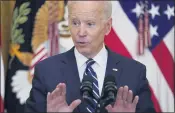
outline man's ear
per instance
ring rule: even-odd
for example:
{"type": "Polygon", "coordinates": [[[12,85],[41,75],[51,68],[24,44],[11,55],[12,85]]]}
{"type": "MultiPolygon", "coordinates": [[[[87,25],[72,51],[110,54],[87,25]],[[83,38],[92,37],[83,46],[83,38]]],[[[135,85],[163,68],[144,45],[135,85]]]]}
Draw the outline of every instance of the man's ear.
{"type": "Polygon", "coordinates": [[[108,35],[110,33],[112,25],[112,18],[110,18],[107,20],[106,27],[106,31],[105,35],[108,35]]]}

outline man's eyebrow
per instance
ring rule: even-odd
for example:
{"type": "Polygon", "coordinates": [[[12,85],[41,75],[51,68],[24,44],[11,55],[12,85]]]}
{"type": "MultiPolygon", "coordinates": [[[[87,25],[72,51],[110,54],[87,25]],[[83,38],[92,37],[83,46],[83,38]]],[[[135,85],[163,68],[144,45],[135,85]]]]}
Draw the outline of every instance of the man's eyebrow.
{"type": "Polygon", "coordinates": [[[77,16],[69,16],[69,19],[74,19],[74,20],[79,18],[75,17],[77,16]]]}
{"type": "Polygon", "coordinates": [[[86,21],[95,21],[97,19],[95,18],[86,18],[86,21]]]}

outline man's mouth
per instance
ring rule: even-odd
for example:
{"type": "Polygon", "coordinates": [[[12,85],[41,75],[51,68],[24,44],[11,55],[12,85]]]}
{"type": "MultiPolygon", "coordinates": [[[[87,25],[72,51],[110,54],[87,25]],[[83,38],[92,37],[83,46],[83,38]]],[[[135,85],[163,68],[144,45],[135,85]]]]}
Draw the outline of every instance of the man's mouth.
{"type": "Polygon", "coordinates": [[[87,42],[78,42],[77,44],[81,46],[83,46],[87,45],[87,42]]]}

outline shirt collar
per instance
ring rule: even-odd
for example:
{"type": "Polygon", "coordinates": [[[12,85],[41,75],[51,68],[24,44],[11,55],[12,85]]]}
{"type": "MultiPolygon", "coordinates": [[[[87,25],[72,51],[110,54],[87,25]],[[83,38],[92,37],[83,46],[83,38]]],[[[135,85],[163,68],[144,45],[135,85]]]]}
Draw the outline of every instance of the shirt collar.
{"type": "MultiPolygon", "coordinates": [[[[103,43],[103,46],[99,53],[93,58],[91,58],[95,61],[96,61],[97,64],[102,67],[104,66],[106,62],[104,61],[107,61],[107,51],[103,43]]],[[[79,53],[77,49],[75,47],[74,51],[77,63],[78,68],[79,68],[85,64],[88,59],[89,58],[87,58],[80,53],[79,53]]]]}
{"type": "Polygon", "coordinates": [[[77,63],[78,68],[82,67],[88,59],[89,58],[87,58],[81,54],[80,54],[76,48],[76,46],[74,50],[75,56],[77,63]]]}
{"type": "Polygon", "coordinates": [[[95,61],[96,61],[97,64],[102,67],[104,66],[107,60],[107,51],[104,45],[103,46],[103,47],[100,51],[93,59],[95,61]]]}

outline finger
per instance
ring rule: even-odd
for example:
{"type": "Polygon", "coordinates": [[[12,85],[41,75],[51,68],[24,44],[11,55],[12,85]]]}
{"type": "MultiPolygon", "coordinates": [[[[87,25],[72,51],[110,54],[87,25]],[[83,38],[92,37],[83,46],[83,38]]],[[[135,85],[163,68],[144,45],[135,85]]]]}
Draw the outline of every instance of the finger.
{"type": "Polygon", "coordinates": [[[52,97],[50,92],[48,92],[47,97],[47,101],[48,103],[51,99],[52,101],[52,97]]]}
{"type": "Polygon", "coordinates": [[[139,97],[137,96],[136,95],[133,101],[133,107],[136,108],[136,106],[139,100],[139,97]]]}
{"type": "Polygon", "coordinates": [[[120,87],[118,91],[116,100],[114,106],[121,105],[123,105],[122,97],[123,93],[123,87],[120,87]]]}
{"type": "Polygon", "coordinates": [[[66,86],[63,82],[62,85],[62,94],[60,95],[65,96],[66,94],[66,86]]]}
{"type": "Polygon", "coordinates": [[[133,97],[133,92],[130,90],[129,90],[127,98],[127,102],[130,103],[132,103],[133,97]]]}
{"type": "Polygon", "coordinates": [[[82,100],[79,99],[75,100],[71,103],[69,107],[73,110],[82,102],[80,101],[82,100]]]}
{"type": "Polygon", "coordinates": [[[122,99],[123,91],[123,87],[120,87],[117,94],[117,98],[115,99],[120,100],[122,99]]]}
{"type": "Polygon", "coordinates": [[[62,84],[60,82],[56,87],[58,87],[62,84]]]}
{"type": "Polygon", "coordinates": [[[61,83],[60,86],[61,91],[60,94],[61,98],[66,101],[66,85],[63,83],[61,83]]]}
{"type": "Polygon", "coordinates": [[[60,91],[59,91],[57,95],[60,96],[62,92],[62,83],[59,83],[56,87],[57,89],[58,87],[60,91]]]}
{"type": "Polygon", "coordinates": [[[128,86],[124,86],[123,93],[123,100],[126,101],[128,94],[128,86]]]}
{"type": "Polygon", "coordinates": [[[109,113],[110,111],[111,113],[112,105],[108,105],[107,107],[106,105],[106,109],[109,113]]]}
{"type": "Polygon", "coordinates": [[[58,96],[62,96],[63,90],[64,92],[64,86],[65,88],[64,84],[65,85],[64,83],[60,83],[56,86],[60,89],[60,93],[59,91],[58,96]]]}
{"type": "Polygon", "coordinates": [[[51,94],[52,95],[52,99],[56,99],[55,98],[60,96],[61,89],[57,87],[51,94]]]}

